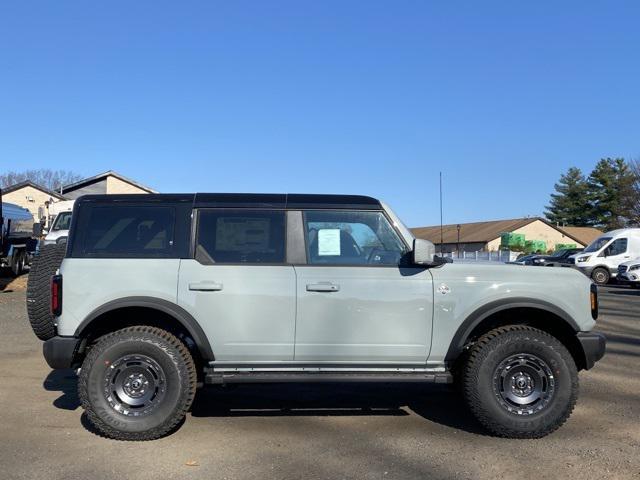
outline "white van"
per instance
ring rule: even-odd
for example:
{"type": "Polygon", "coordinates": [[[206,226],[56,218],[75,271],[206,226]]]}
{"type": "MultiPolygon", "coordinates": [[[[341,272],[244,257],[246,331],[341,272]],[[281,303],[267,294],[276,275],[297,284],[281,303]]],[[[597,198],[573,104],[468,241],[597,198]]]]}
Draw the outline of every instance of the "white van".
{"type": "Polygon", "coordinates": [[[54,217],[49,230],[44,240],[44,245],[47,245],[66,242],[69,232],[73,207],[75,200],[68,201],[62,201],[51,204],[49,208],[49,214],[54,217]]]}
{"type": "Polygon", "coordinates": [[[603,285],[607,283],[618,274],[618,266],[625,262],[640,257],[640,228],[627,228],[610,231],[600,236],[580,253],[574,256],[576,267],[586,275],[592,278],[595,283],[603,285]]]}

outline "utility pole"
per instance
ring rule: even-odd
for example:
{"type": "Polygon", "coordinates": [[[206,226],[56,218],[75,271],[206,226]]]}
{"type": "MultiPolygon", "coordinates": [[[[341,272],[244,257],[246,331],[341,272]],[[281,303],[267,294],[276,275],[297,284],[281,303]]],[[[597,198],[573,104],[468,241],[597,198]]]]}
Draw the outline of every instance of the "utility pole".
{"type": "Polygon", "coordinates": [[[443,252],[443,213],[442,192],[442,172],[440,172],[439,175],[439,180],[440,202],[440,231],[441,235],[440,250],[441,255],[443,252]]]}

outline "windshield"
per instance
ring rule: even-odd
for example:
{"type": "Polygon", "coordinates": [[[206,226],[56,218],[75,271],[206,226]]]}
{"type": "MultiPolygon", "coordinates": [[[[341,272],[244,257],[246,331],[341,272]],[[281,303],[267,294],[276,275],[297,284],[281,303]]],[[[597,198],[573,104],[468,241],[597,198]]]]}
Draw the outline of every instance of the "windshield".
{"type": "Polygon", "coordinates": [[[72,212],[61,212],[56,218],[53,224],[51,229],[52,231],[69,230],[71,220],[72,212]]]}
{"type": "Polygon", "coordinates": [[[601,237],[597,239],[591,244],[586,248],[584,249],[583,253],[589,253],[598,251],[613,238],[611,237],[601,237]]]}
{"type": "Polygon", "coordinates": [[[564,257],[570,251],[566,249],[562,249],[555,252],[550,256],[553,258],[557,258],[564,257]]]}

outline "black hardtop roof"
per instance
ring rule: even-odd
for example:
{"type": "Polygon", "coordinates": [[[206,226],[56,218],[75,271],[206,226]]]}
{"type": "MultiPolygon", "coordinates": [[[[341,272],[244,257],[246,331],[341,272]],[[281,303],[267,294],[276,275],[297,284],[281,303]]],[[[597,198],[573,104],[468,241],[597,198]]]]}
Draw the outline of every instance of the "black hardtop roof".
{"type": "Polygon", "coordinates": [[[380,202],[372,197],[357,195],[311,194],[263,194],[221,193],[192,193],[188,194],[118,194],[86,195],[78,198],[77,203],[95,202],[150,203],[156,204],[167,203],[192,203],[195,208],[215,207],[222,208],[321,208],[348,209],[382,209],[380,202]]]}

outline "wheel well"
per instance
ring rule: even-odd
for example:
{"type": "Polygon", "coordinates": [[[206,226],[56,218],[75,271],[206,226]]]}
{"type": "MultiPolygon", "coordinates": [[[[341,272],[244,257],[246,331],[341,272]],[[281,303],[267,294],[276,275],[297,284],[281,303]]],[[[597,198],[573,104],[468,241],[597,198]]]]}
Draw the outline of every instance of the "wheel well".
{"type": "Polygon", "coordinates": [[[527,325],[545,332],[557,338],[567,349],[573,357],[577,367],[580,370],[585,368],[584,354],[577,338],[575,329],[566,321],[558,315],[543,309],[532,307],[515,307],[498,311],[483,319],[471,332],[465,341],[464,351],[484,334],[496,328],[509,325],[527,325]]]}
{"type": "MultiPolygon", "coordinates": [[[[100,337],[109,333],[131,326],[142,325],[160,328],[176,336],[186,345],[197,367],[198,375],[202,373],[205,365],[205,361],[198,345],[189,330],[173,315],[150,307],[129,306],[113,309],[99,315],[82,328],[79,336],[82,340],[80,349],[78,353],[82,358],[86,354],[86,350],[100,337]]],[[[77,363],[82,359],[75,358],[77,363]]]]}

